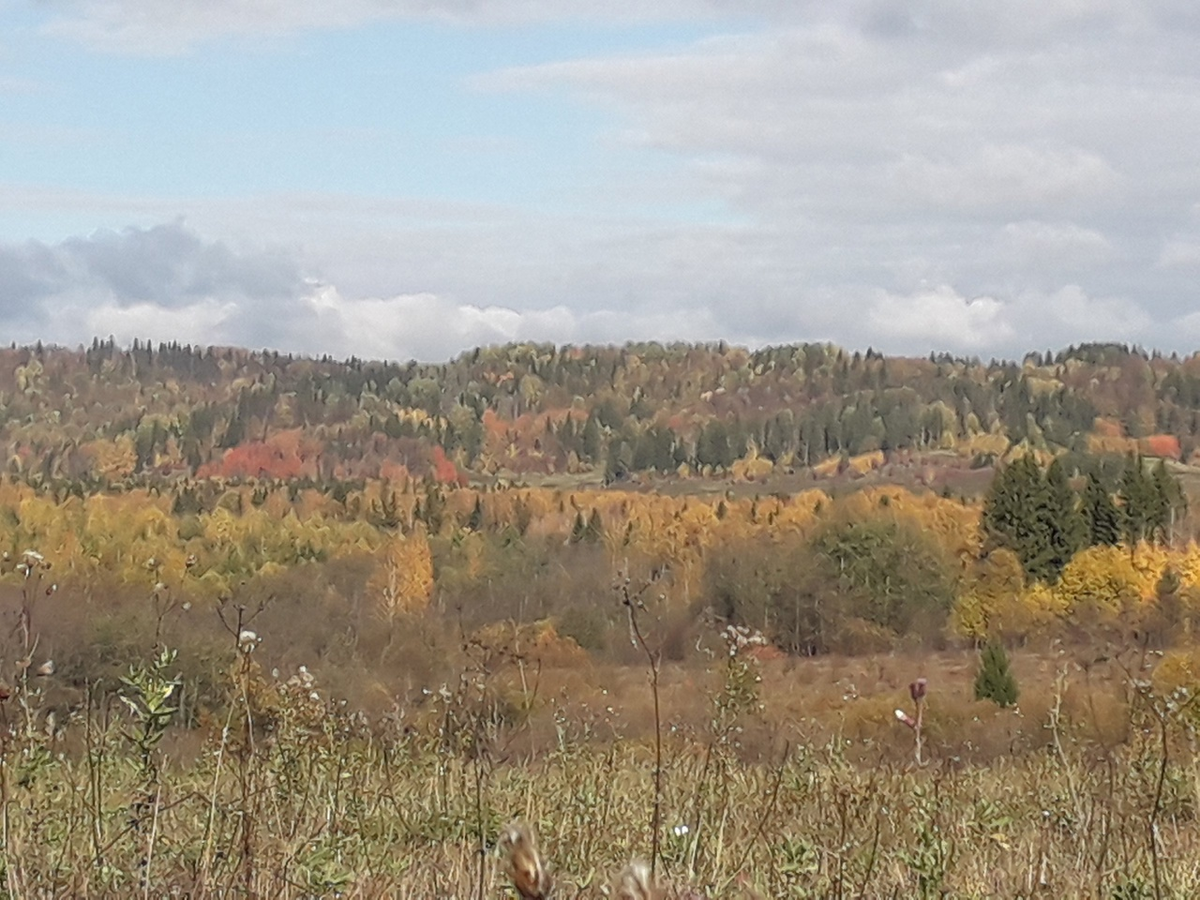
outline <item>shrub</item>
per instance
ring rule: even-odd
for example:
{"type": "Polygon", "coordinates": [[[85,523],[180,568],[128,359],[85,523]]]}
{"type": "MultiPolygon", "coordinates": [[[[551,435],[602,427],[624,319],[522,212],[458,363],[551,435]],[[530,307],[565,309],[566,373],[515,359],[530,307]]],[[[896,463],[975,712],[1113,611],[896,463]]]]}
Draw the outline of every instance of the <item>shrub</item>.
{"type": "Polygon", "coordinates": [[[985,646],[981,654],[980,666],[975,679],[974,691],[976,700],[991,700],[1001,707],[1006,707],[1016,703],[1019,692],[1015,679],[1012,674],[1008,657],[1003,645],[996,641],[992,641],[985,646]]]}

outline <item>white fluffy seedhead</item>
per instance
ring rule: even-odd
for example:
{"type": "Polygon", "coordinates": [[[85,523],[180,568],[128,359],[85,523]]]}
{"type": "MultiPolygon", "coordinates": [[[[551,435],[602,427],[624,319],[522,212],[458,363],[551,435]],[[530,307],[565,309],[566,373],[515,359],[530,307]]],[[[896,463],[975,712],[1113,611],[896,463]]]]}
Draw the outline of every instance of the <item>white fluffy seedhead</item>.
{"type": "Polygon", "coordinates": [[[522,823],[511,823],[502,830],[498,844],[498,848],[506,872],[522,900],[549,900],[552,882],[542,862],[533,832],[522,823]]]}

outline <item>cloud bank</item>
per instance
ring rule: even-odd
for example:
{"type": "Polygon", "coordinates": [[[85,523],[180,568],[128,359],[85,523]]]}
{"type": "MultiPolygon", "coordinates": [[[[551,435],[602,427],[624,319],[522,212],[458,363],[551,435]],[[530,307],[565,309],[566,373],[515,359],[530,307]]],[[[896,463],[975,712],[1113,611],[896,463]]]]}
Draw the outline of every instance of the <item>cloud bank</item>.
{"type": "MultiPolygon", "coordinates": [[[[101,233],[52,245],[35,242],[0,248],[0,290],[12,336],[29,342],[54,332],[61,344],[86,343],[94,336],[112,335],[125,344],[135,339],[262,347],[312,354],[440,361],[471,347],[514,341],[617,343],[629,340],[731,341],[761,346],[801,334],[820,340],[846,328],[845,317],[854,316],[855,344],[923,354],[931,346],[969,355],[986,355],[998,344],[1029,348],[1125,334],[1129,340],[1151,341],[1159,327],[1143,308],[1119,299],[1090,296],[1076,285],[1048,294],[1030,292],[1015,297],[965,296],[946,284],[901,293],[848,284],[808,298],[793,297],[740,305],[719,300],[697,304],[691,295],[702,293],[698,276],[685,306],[590,302],[585,310],[568,305],[477,304],[429,292],[380,296],[349,294],[309,273],[301,259],[279,248],[235,247],[202,237],[178,220],[150,228],[101,233]]],[[[1186,315],[1171,325],[1191,337],[1200,336],[1195,315],[1186,315]]]]}

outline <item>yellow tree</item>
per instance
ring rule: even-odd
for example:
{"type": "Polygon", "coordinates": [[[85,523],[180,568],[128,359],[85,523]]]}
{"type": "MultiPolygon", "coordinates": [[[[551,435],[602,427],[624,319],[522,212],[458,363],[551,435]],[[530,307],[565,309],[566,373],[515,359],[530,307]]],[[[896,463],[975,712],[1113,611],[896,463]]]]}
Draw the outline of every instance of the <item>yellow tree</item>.
{"type": "Polygon", "coordinates": [[[421,532],[406,536],[398,536],[391,539],[377,552],[375,568],[368,583],[368,593],[377,601],[381,617],[390,623],[403,614],[421,611],[427,607],[431,599],[434,581],[432,558],[428,541],[421,532]]]}
{"type": "Polygon", "coordinates": [[[1146,576],[1136,568],[1123,548],[1102,546],[1088,548],[1076,554],[1065,568],[1055,590],[1068,610],[1089,620],[1113,621],[1124,612],[1132,609],[1145,595],[1146,576]]]}
{"type": "Polygon", "coordinates": [[[953,627],[959,633],[978,642],[993,637],[1022,632],[1037,616],[1027,614],[1019,599],[1024,592],[1024,572],[1017,556],[1008,549],[998,549],[973,566],[965,589],[956,600],[952,614],[953,627]]]}

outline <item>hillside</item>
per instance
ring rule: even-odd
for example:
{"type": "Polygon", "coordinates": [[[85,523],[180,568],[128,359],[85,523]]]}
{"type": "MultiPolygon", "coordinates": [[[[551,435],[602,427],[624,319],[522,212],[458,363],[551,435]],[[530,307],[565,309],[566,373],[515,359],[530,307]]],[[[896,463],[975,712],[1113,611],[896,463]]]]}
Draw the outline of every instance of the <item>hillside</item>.
{"type": "MultiPolygon", "coordinates": [[[[440,365],[298,358],[271,352],[137,343],[127,350],[98,340],[88,349],[29,347],[0,350],[0,439],[8,446],[7,471],[31,482],[86,485],[153,482],[169,476],[333,480],[431,475],[445,481],[572,477],[596,483],[654,476],[728,475],[739,481],[781,479],[785,490],[837,474],[933,484],[938,470],[970,472],[1022,445],[1037,449],[1124,453],[1131,449],[1187,461],[1200,445],[1200,357],[1166,358],[1120,345],[1090,345],[1028,356],[1022,364],[937,357],[893,358],[813,344],[750,350],[722,345],[629,344],[623,347],[560,347],[524,344],[480,349],[440,365]]],[[[976,492],[986,479],[960,475],[950,486],[976,492]]]]}

